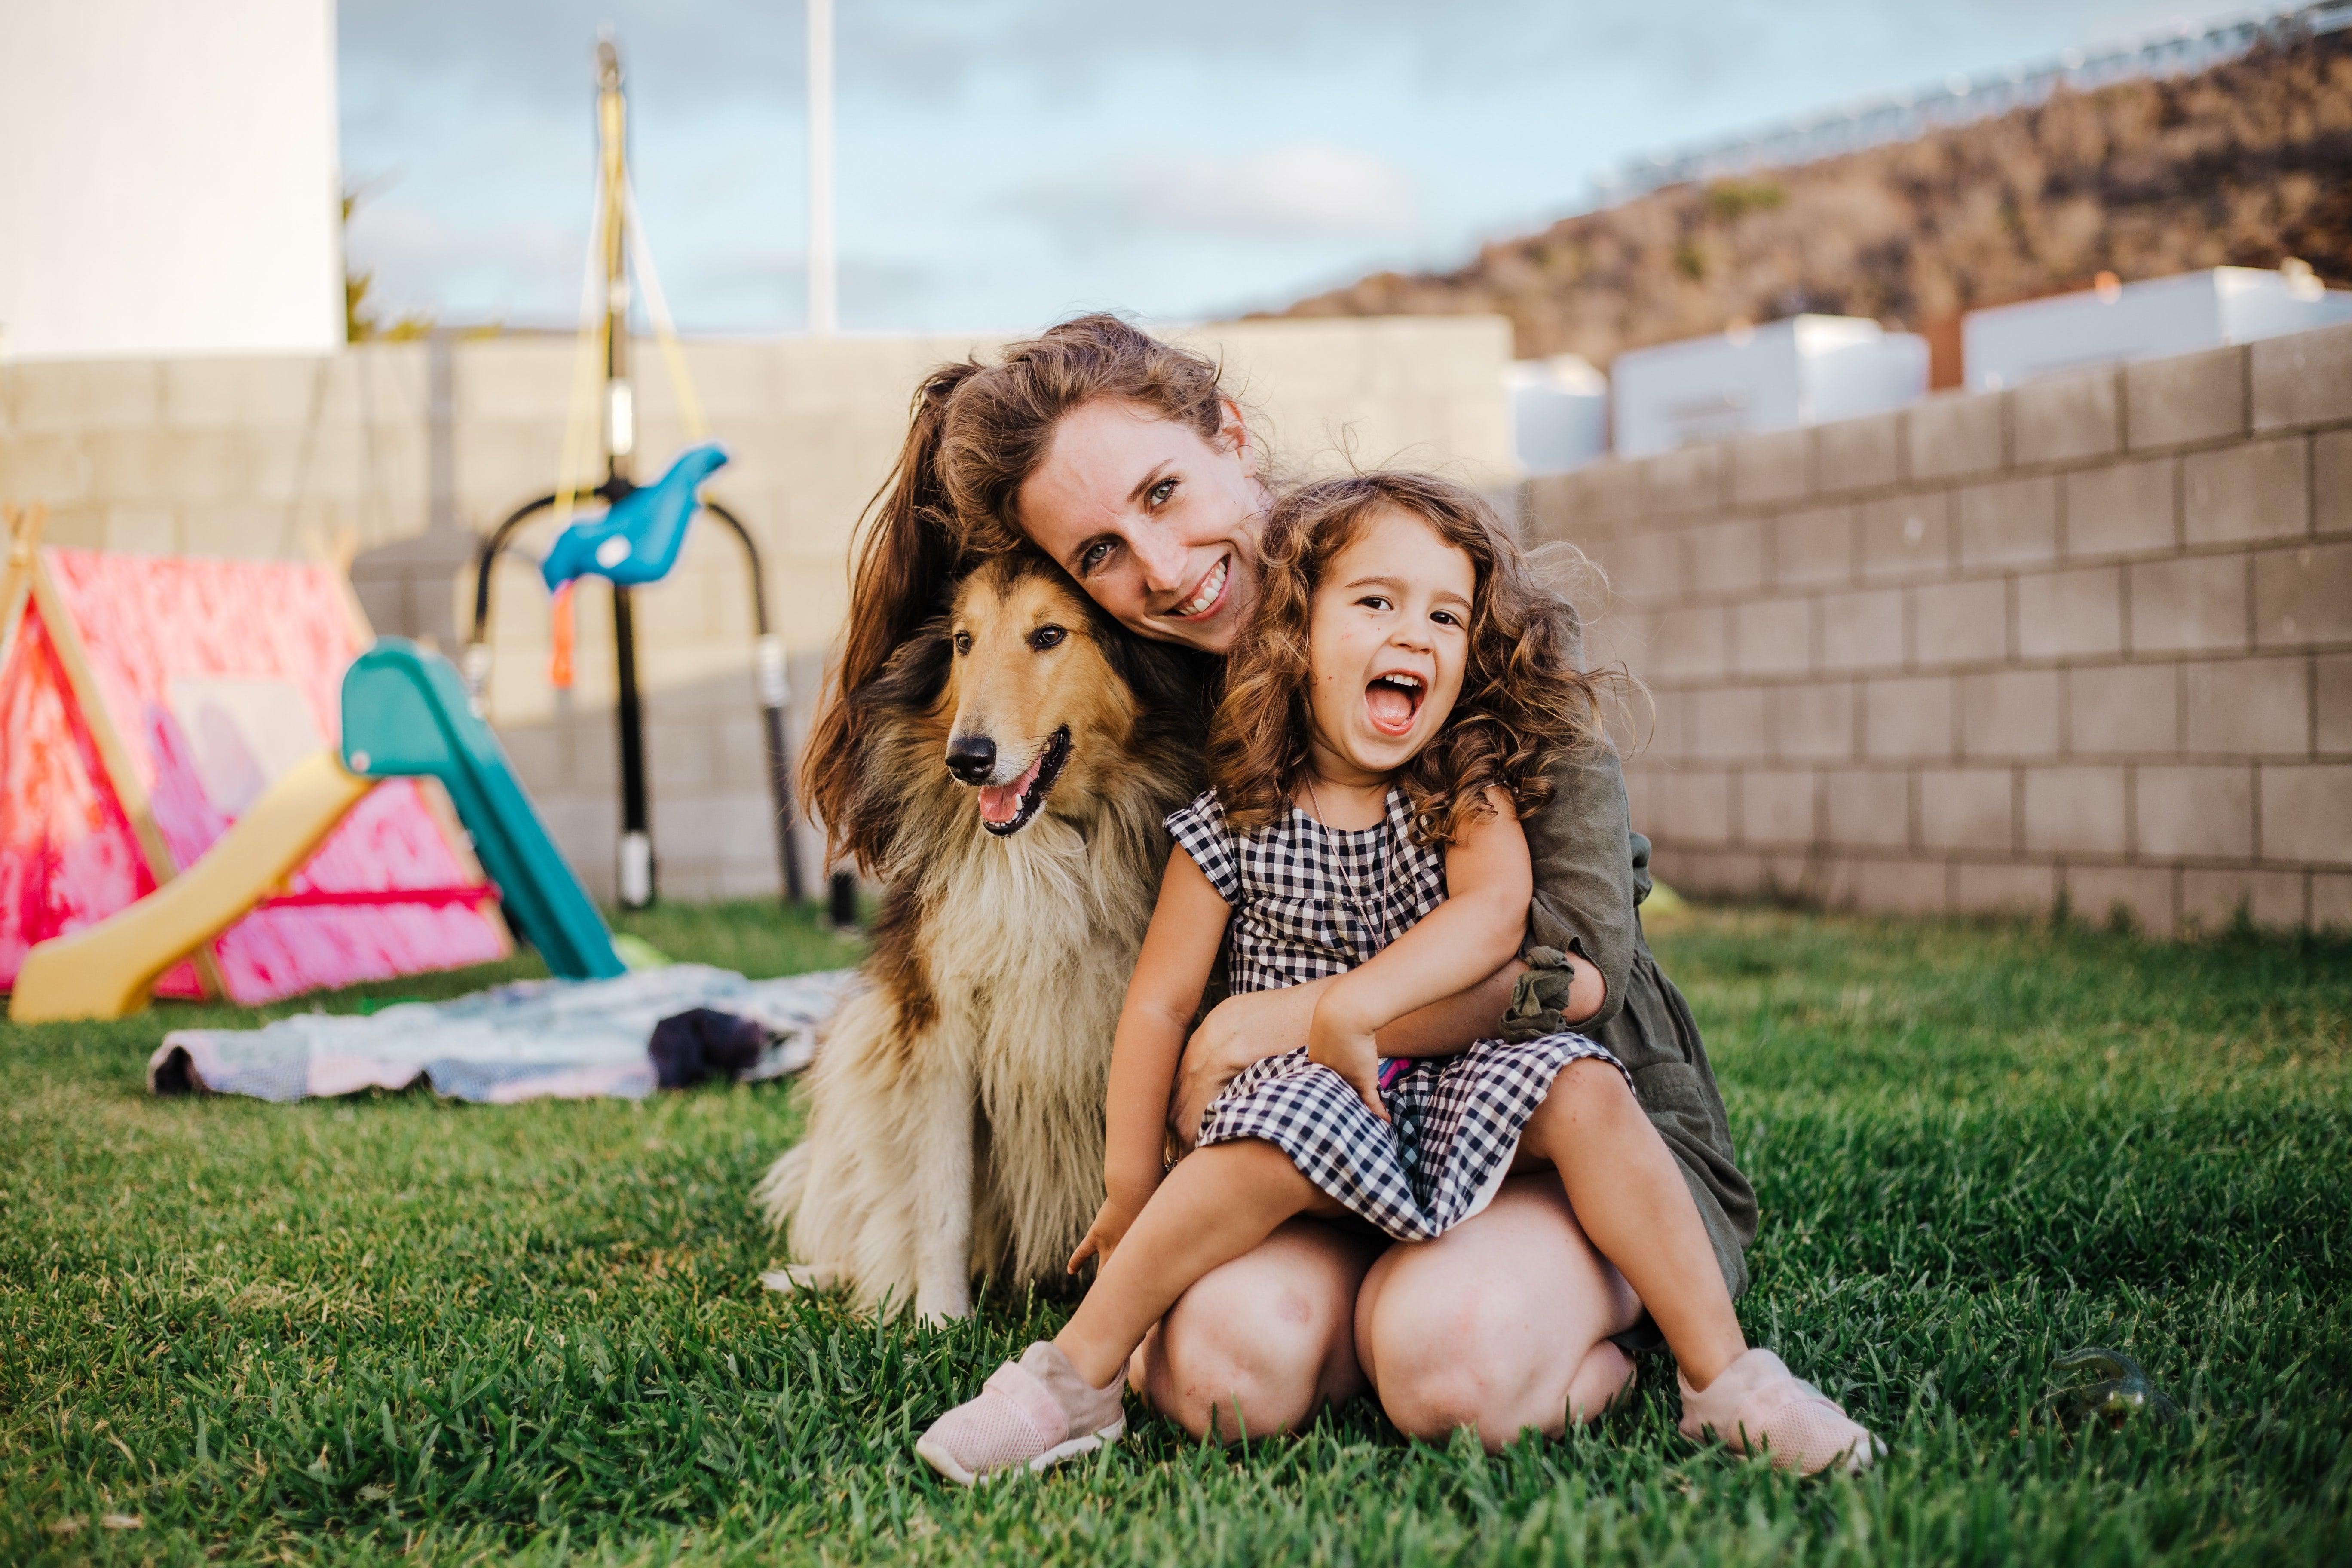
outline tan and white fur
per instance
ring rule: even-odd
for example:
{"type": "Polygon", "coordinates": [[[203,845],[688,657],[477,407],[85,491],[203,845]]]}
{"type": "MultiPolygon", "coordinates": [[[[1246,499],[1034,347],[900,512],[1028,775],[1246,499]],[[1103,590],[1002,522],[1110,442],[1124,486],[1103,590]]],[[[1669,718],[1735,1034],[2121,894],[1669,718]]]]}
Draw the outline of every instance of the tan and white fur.
{"type": "Polygon", "coordinates": [[[929,1320],[967,1315],[976,1276],[1015,1289],[1056,1277],[1101,1202],[1105,1082],[1115,1026],[1170,848],[1162,816],[1197,788],[1202,679],[1197,659],[1123,634],[1045,561],[1008,556],[982,563],[958,584],[950,614],[925,626],[857,700],[874,703],[874,739],[862,761],[856,809],[885,826],[884,901],[862,987],[828,1026],[805,1083],[806,1136],[768,1172],[756,1200],[787,1236],[793,1266],[767,1279],[780,1288],[845,1286],[864,1307],[909,1306],[929,1320]],[[1017,798],[1012,822],[983,822],[983,791],[999,816],[1017,798]]]}

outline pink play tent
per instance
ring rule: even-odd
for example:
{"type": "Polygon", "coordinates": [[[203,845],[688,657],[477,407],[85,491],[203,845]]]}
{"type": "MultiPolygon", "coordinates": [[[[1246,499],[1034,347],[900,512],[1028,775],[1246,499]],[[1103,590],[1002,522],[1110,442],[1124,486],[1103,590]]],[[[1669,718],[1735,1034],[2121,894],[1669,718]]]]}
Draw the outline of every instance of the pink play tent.
{"type": "MultiPolygon", "coordinates": [[[[101,921],[193,864],[288,766],[339,740],[341,676],[372,636],[341,572],[326,564],[155,557],[37,545],[38,516],[11,519],[8,566],[0,579],[0,989],[9,986],[32,944],[101,921]]],[[[497,960],[511,952],[510,936],[446,796],[430,782],[391,780],[368,794],[284,887],[157,984],[156,994],[260,1004],[310,990],[497,960]]]]}

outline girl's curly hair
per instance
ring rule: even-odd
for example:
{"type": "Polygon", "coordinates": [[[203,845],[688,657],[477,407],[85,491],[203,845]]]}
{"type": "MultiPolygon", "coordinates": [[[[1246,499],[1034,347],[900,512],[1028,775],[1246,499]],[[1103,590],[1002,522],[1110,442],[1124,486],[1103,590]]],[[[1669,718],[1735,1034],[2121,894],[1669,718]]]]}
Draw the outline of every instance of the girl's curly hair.
{"type": "Polygon", "coordinates": [[[1232,651],[1207,749],[1211,778],[1231,826],[1245,833],[1287,812],[1307,751],[1311,601],[1330,563],[1384,507],[1409,512],[1469,557],[1475,572],[1467,662],[1460,695],[1440,734],[1408,763],[1398,778],[1412,805],[1413,836],[1427,845],[1448,843],[1483,806],[1486,788],[1501,787],[1523,818],[1550,798],[1549,766],[1566,751],[1605,743],[1599,689],[1609,678],[1581,668],[1580,616],[1569,600],[1547,583],[1486,500],[1458,484],[1424,473],[1373,471],[1307,484],[1279,499],[1268,516],[1260,546],[1258,609],[1232,651]]]}

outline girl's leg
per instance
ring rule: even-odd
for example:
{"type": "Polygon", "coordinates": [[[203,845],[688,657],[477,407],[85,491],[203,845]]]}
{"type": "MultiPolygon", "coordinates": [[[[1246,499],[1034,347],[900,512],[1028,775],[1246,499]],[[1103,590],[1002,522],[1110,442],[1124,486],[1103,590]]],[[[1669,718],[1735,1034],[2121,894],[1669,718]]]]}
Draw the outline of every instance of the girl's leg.
{"type": "Polygon", "coordinates": [[[1151,1326],[1201,1278],[1257,1247],[1281,1224],[1325,1200],[1278,1146],[1257,1139],[1243,1139],[1197,1151],[1177,1164],[1130,1226],[1055,1343],[1089,1386],[1103,1387],[1115,1380],[1151,1326]]]}
{"type": "Polygon", "coordinates": [[[1613,1064],[1589,1058],[1569,1062],[1521,1135],[1521,1151],[1550,1161],[1583,1234],[1631,1284],[1695,1389],[1703,1389],[1748,1349],[1723,1274],[1680,1167],[1613,1064]]]}
{"type": "Polygon", "coordinates": [[[1344,1403],[1365,1388],[1354,1339],[1355,1305],[1364,1276],[1385,1244],[1377,1237],[1303,1216],[1285,1223],[1255,1248],[1206,1274],[1188,1289],[1150,1331],[1130,1362],[1129,1386],[1160,1414],[1197,1438],[1213,1435],[1225,1442],[1285,1433],[1301,1426],[1323,1405],[1344,1403]]]}
{"type": "Polygon", "coordinates": [[[1642,1308],[1630,1287],[1585,1237],[1553,1176],[1511,1177],[1486,1209],[1431,1242],[1393,1245],[1372,1267],[1359,1295],[1355,1317],[1358,1354],[1391,1421],[1409,1436],[1442,1442],[1455,1427],[1471,1426],[1491,1452],[1531,1426],[1558,1436],[1571,1415],[1591,1420],[1627,1384],[1633,1363],[1608,1338],[1637,1322],[1642,1308]]]}

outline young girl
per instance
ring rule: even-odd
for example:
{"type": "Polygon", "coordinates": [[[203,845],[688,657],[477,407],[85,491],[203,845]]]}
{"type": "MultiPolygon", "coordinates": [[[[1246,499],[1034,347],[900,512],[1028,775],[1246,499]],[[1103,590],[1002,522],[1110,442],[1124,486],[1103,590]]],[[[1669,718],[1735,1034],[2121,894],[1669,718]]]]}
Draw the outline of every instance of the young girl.
{"type": "MultiPolygon", "coordinates": [[[[1099,1276],[1062,1333],[999,1368],[978,1396],[944,1415],[916,1444],[926,1462],[962,1484],[1018,1465],[1039,1470],[1124,1435],[1121,1375],[1138,1343],[1187,1287],[1298,1215],[1354,1215],[1404,1241],[1431,1239],[1482,1210],[1514,1167],[1561,1166],[1576,1156],[1577,1095],[1555,1092],[1578,1073],[1624,1074],[1613,1055],[1573,1032],[1479,1043],[1457,1056],[1381,1063],[1374,1037],[1381,1027],[1500,968],[1519,952],[1532,890],[1520,816],[1544,804],[1547,768],[1565,748],[1601,744],[1591,681],[1575,667],[1573,611],[1539,582],[1483,501],[1428,476],[1379,473],[1308,486],[1278,504],[1265,529],[1258,615],[1234,651],[1210,743],[1211,789],[1168,818],[1176,843],[1115,1040],[1108,1095],[1105,1204],[1070,1263],[1098,1257],[1099,1276]],[[1173,1077],[1198,1002],[1230,924],[1230,985],[1251,992],[1325,980],[1305,1049],[1267,1058],[1239,1074],[1202,1117],[1194,1152],[1163,1173],[1163,1126],[1173,1077]]],[[[1611,1233],[1639,1242],[1603,1249],[1641,1298],[1682,1363],[1685,1432],[1769,1452],[1784,1468],[1862,1468],[1879,1451],[1874,1438],[1768,1351],[1747,1349],[1705,1229],[1672,1155],[1653,1137],[1654,1156],[1622,1170],[1611,1233]]]]}

